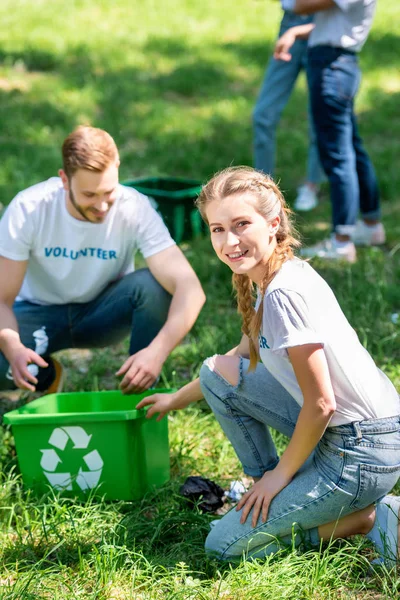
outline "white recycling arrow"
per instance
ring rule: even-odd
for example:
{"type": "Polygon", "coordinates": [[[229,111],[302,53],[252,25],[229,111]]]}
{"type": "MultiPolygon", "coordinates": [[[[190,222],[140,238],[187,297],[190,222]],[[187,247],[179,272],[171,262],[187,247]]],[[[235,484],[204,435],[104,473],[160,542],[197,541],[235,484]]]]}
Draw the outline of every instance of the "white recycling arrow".
{"type": "MultiPolygon", "coordinates": [[[[51,485],[57,490],[72,490],[73,480],[84,491],[96,487],[100,479],[104,463],[97,449],[89,452],[83,457],[84,462],[89,470],[84,472],[81,467],[76,478],[69,473],[55,473],[58,463],[63,462],[55,450],[51,449],[42,449],[41,466],[46,477],[51,485]]],[[[69,438],[73,443],[73,449],[83,449],[87,448],[93,435],[88,435],[82,427],[76,426],[67,426],[65,427],[58,427],[53,430],[49,439],[49,444],[62,451],[66,448],[69,438]]]]}
{"type": "Polygon", "coordinates": [[[60,450],[64,450],[67,444],[69,437],[74,444],[74,448],[87,448],[88,445],[92,436],[87,434],[83,428],[78,426],[69,426],[71,427],[55,428],[50,436],[49,443],[52,445],[60,449],[60,450]]]}
{"type": "Polygon", "coordinates": [[[42,455],[40,464],[44,471],[55,471],[59,462],[63,462],[62,461],[54,449],[41,449],[42,455]]]}
{"type": "Polygon", "coordinates": [[[72,479],[70,473],[50,473],[43,471],[50,484],[57,490],[72,490],[72,479]]]}
{"type": "Polygon", "coordinates": [[[104,463],[100,455],[97,450],[93,450],[93,451],[87,454],[83,457],[83,459],[90,470],[91,471],[102,469],[104,463]]]}
{"type": "Polygon", "coordinates": [[[72,426],[70,427],[63,427],[64,431],[69,435],[74,444],[74,448],[87,448],[91,439],[92,435],[88,435],[85,430],[81,427],[77,426],[72,426]]]}
{"type": "Polygon", "coordinates": [[[94,488],[98,483],[102,472],[102,468],[96,471],[84,471],[80,468],[78,474],[76,478],[76,482],[83,491],[94,488]]]}
{"type": "Polygon", "coordinates": [[[60,449],[60,450],[64,450],[68,441],[68,436],[63,429],[59,428],[55,428],[52,433],[49,440],[49,443],[54,446],[60,449]]]}

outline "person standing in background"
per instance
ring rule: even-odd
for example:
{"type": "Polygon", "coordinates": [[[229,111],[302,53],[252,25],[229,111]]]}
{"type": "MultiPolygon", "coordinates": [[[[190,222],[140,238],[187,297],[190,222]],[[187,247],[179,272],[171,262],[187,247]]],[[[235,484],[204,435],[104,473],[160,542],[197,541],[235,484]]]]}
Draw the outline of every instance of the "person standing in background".
{"type": "Polygon", "coordinates": [[[373,166],[359,135],[354,109],[354,100],[360,84],[360,72],[357,55],[365,43],[371,27],[377,0],[282,0],[282,5],[298,14],[308,15],[314,13],[314,22],[287,30],[277,41],[274,57],[285,62],[293,60],[292,51],[299,39],[308,39],[307,72],[311,106],[320,159],[329,181],[332,207],[333,232],[330,238],[317,245],[303,249],[302,256],[310,258],[316,256],[329,259],[343,259],[353,263],[356,259],[355,245],[379,245],[385,243],[385,232],[380,219],[380,199],[377,180],[373,166]],[[357,222],[359,210],[362,218],[357,222]]]}
{"type": "MultiPolygon", "coordinates": [[[[272,176],[274,174],[275,156],[276,130],[283,110],[288,102],[297,79],[302,70],[306,68],[307,48],[307,40],[298,39],[291,50],[292,58],[290,62],[278,60],[272,56],[269,61],[263,82],[253,115],[254,133],[254,168],[272,176]]],[[[323,171],[319,161],[318,152],[311,116],[309,122],[309,141],[307,173],[305,183],[298,188],[298,194],[294,204],[295,211],[311,211],[318,203],[317,193],[320,184],[324,177],[323,171]]],[[[301,25],[306,25],[312,22],[312,16],[297,15],[292,11],[286,10],[281,21],[279,33],[279,38],[289,29],[301,25]]]]}

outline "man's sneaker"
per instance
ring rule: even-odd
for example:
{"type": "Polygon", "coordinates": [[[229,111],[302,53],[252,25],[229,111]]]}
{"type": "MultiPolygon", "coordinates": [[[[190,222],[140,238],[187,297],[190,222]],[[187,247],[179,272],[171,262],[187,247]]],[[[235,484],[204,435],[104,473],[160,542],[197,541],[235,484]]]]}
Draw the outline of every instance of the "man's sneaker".
{"type": "Polygon", "coordinates": [[[356,260],[356,251],[354,243],[350,241],[342,243],[337,241],[333,235],[332,237],[313,246],[305,247],[300,250],[300,255],[305,258],[309,258],[318,257],[333,260],[343,260],[353,264],[356,260]]]}
{"type": "Polygon", "coordinates": [[[317,206],[318,202],[316,191],[311,188],[307,185],[303,185],[298,188],[298,194],[294,204],[294,210],[301,211],[305,212],[313,209],[317,206]]]}
{"type": "Polygon", "coordinates": [[[355,229],[351,237],[355,245],[362,246],[370,246],[381,245],[385,243],[386,239],[385,230],[382,223],[378,223],[373,225],[367,225],[363,220],[358,220],[355,229]]]}
{"type": "Polygon", "coordinates": [[[58,393],[62,392],[63,387],[64,383],[64,375],[65,377],[64,369],[60,362],[52,357],[48,360],[51,360],[53,364],[55,372],[55,376],[51,384],[47,389],[45,393],[47,394],[58,393]]]}

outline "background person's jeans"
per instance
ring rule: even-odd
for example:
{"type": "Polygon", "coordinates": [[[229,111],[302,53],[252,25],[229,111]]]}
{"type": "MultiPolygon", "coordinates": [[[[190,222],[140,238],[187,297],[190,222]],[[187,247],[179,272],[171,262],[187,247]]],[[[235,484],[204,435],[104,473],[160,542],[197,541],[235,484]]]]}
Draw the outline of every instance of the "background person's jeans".
{"type": "Polygon", "coordinates": [[[332,207],[333,230],[340,234],[348,235],[352,233],[360,210],[363,216],[372,219],[380,219],[380,201],[377,180],[373,166],[360,138],[354,113],[354,99],[360,83],[360,73],[357,56],[352,52],[327,46],[316,46],[308,50],[307,72],[311,106],[320,159],[330,184],[330,192],[332,207]]]}
{"type": "MultiPolygon", "coordinates": [[[[77,303],[62,305],[48,305],[44,306],[27,302],[15,302],[13,309],[17,319],[22,344],[36,351],[45,358],[54,352],[69,348],[102,348],[121,341],[130,334],[129,355],[133,354],[149,345],[163,326],[167,318],[171,297],[155,279],[148,269],[140,269],[111,284],[96,298],[90,302],[81,304],[77,303]]],[[[9,364],[0,351],[0,389],[14,389],[15,385],[8,372],[9,364]]],[[[46,380],[46,369],[39,369],[38,381],[46,380]]]]}
{"type": "MultiPolygon", "coordinates": [[[[239,560],[243,555],[253,558],[262,558],[281,547],[292,544],[292,532],[296,533],[294,542],[296,546],[304,541],[312,545],[319,545],[318,527],[370,505],[388,493],[395,485],[400,475],[400,416],[383,419],[369,420],[328,428],[313,453],[290,482],[271,502],[266,523],[258,522],[254,529],[251,525],[251,512],[244,524],[240,523],[241,511],[232,510],[215,523],[206,540],[206,551],[222,559],[232,561],[239,560]]],[[[200,372],[200,382],[205,398],[235,450],[246,474],[259,477],[276,466],[279,459],[269,431],[270,426],[291,438],[301,407],[261,363],[254,372],[247,373],[249,361],[241,358],[238,386],[233,386],[204,363],[200,372]]]]}
{"type": "MultiPolygon", "coordinates": [[[[276,130],[281,114],[289,99],[296,81],[301,71],[306,68],[307,48],[307,40],[297,40],[291,49],[292,59],[288,62],[280,61],[271,57],[265,74],[264,79],[254,111],[253,117],[254,133],[254,167],[273,176],[275,163],[275,152],[276,130]]],[[[310,112],[309,117],[309,144],[307,174],[307,180],[316,184],[320,183],[325,176],[319,161],[315,135],[310,112]]],[[[281,23],[279,37],[289,28],[307,23],[311,20],[289,12],[285,12],[281,23]]]]}

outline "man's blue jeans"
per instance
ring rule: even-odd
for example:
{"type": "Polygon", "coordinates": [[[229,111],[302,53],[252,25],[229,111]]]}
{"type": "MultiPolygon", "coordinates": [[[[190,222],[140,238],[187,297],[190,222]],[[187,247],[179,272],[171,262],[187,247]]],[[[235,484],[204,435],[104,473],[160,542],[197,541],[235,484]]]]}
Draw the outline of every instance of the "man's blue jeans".
{"type": "MultiPolygon", "coordinates": [[[[130,333],[130,342],[129,351],[131,355],[148,346],[158,333],[166,321],[171,300],[171,296],[155,279],[147,269],[139,269],[110,284],[99,296],[90,302],[81,304],[77,303],[62,305],[40,305],[27,302],[15,302],[13,309],[17,319],[22,344],[36,351],[45,358],[54,352],[69,348],[102,348],[121,341],[130,333]]],[[[0,351],[0,389],[14,389],[15,386],[8,372],[9,364],[0,351]]],[[[38,379],[39,383],[46,380],[46,369],[39,369],[38,379]]]]}
{"type": "MultiPolygon", "coordinates": [[[[301,71],[306,68],[307,48],[307,40],[297,40],[291,50],[292,58],[290,62],[278,61],[272,57],[269,62],[253,115],[254,133],[254,164],[255,168],[273,176],[275,163],[275,151],[276,129],[282,113],[289,99],[296,81],[301,71]]],[[[320,183],[324,176],[319,160],[315,136],[310,115],[309,120],[309,145],[307,175],[307,180],[316,184],[320,183]]],[[[309,17],[305,18],[290,12],[285,12],[280,27],[279,36],[292,27],[309,22],[309,17]]]]}
{"type": "Polygon", "coordinates": [[[330,184],[333,221],[333,230],[340,234],[347,235],[352,233],[359,211],[365,217],[372,219],[380,219],[380,201],[377,181],[374,169],[370,159],[364,148],[358,131],[354,109],[354,99],[360,83],[360,73],[357,56],[353,52],[327,46],[317,46],[309,49],[308,53],[307,72],[311,106],[320,159],[330,184]]]}

